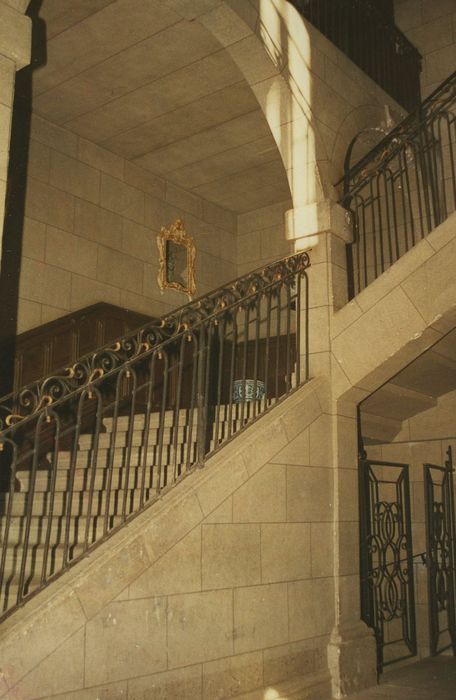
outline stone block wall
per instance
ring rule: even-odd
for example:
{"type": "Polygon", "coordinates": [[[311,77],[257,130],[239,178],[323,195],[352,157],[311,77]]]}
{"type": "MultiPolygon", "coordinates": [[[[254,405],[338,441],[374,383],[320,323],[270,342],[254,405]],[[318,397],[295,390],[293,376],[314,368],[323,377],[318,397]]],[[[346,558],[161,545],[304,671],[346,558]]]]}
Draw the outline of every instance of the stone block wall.
{"type": "Polygon", "coordinates": [[[238,273],[241,275],[268,263],[272,262],[292,253],[294,247],[292,241],[286,239],[285,222],[285,212],[293,207],[291,200],[286,201],[239,215],[238,220],[238,273]]]}
{"type": "MultiPolygon", "coordinates": [[[[197,245],[197,293],[204,293],[235,276],[293,251],[293,243],[285,238],[283,213],[293,205],[288,201],[237,216],[126,162],[120,157],[34,114],[33,120],[20,292],[18,333],[96,301],[106,301],[146,313],[159,314],[184,302],[187,298],[174,292],[160,296],[157,284],[157,255],[155,237],[160,227],[182,216],[197,245]]],[[[251,86],[279,146],[295,201],[314,201],[324,178],[330,186],[340,178],[347,145],[355,133],[367,125],[378,124],[385,118],[384,105],[388,104],[396,115],[397,105],[357,67],[308,23],[302,21],[288,3],[281,2],[275,10],[277,22],[289,22],[288,39],[281,47],[282,60],[289,63],[297,86],[288,110],[284,105],[285,95],[272,88],[271,79],[262,79],[251,86]]],[[[251,57],[245,62],[234,52],[238,64],[248,80],[253,69],[251,57]]],[[[269,21],[267,12],[262,21],[269,21]]]]}
{"type": "MultiPolygon", "coordinates": [[[[85,700],[94,697],[103,698],[205,700],[236,698],[263,700],[268,690],[271,697],[294,697],[292,690],[315,700],[327,700],[331,693],[326,649],[335,620],[335,600],[333,570],[333,474],[330,444],[327,438],[331,416],[324,412],[323,380],[313,380],[210,460],[206,470],[199,470],[85,560],[2,625],[0,632],[0,696],[3,700],[43,698],[85,700]]],[[[357,561],[356,541],[346,559],[357,561]]]]}
{"type": "Polygon", "coordinates": [[[236,218],[233,214],[167,182],[78,136],[34,115],[32,122],[20,280],[18,333],[93,303],[103,301],[156,316],[187,302],[186,295],[169,289],[162,297],[157,283],[158,269],[158,253],[156,237],[162,226],[169,226],[179,217],[183,219],[188,233],[194,237],[197,250],[196,267],[197,295],[203,294],[236,276],[236,218]]]}
{"type": "Polygon", "coordinates": [[[421,78],[422,94],[423,98],[427,97],[443,80],[456,70],[456,6],[453,0],[395,0],[395,21],[398,26],[418,49],[423,57],[423,70],[421,78]]]}

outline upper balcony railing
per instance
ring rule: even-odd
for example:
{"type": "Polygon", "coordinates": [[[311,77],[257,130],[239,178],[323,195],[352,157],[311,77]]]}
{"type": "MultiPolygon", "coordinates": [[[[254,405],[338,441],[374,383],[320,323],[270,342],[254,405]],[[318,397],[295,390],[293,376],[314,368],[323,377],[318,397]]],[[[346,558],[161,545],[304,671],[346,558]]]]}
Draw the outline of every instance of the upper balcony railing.
{"type": "MultiPolygon", "coordinates": [[[[371,151],[354,166],[346,169],[343,184],[344,191],[341,203],[350,212],[353,226],[353,243],[347,247],[347,261],[349,284],[349,298],[353,298],[450,215],[456,208],[456,71],[422,103],[420,107],[393,130],[371,151]]],[[[347,163],[351,152],[351,146],[347,153],[347,163]]]]}
{"type": "Polygon", "coordinates": [[[308,375],[308,255],[301,252],[242,277],[95,352],[85,356],[73,364],[0,400],[0,619],[10,613],[151,504],[194,469],[204,465],[205,459],[301,383],[308,375]]]}
{"type": "Polygon", "coordinates": [[[420,93],[421,55],[402,32],[375,5],[375,0],[290,0],[300,13],[402,106],[408,111],[412,110],[421,102],[420,93]]]}

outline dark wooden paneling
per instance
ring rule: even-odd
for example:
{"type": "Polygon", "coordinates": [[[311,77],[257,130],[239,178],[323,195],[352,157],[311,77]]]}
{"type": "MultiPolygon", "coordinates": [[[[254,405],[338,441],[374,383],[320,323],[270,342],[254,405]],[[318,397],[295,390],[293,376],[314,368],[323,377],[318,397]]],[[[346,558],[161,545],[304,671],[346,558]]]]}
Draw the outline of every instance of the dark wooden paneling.
{"type": "Polygon", "coordinates": [[[16,391],[23,386],[72,364],[79,358],[152,320],[152,318],[145,315],[105,303],[98,303],[16,336],[14,387],[16,391]]]}

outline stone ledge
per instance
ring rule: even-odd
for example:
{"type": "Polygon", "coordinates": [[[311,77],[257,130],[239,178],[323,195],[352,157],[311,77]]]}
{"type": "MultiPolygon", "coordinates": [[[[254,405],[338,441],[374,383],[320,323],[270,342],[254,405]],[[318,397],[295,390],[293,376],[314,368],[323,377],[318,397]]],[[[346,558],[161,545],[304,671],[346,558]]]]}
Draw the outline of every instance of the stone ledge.
{"type": "Polygon", "coordinates": [[[374,306],[388,295],[394,287],[401,285],[439,251],[456,238],[456,211],[450,217],[397,261],[387,270],[358,294],[346,305],[334,315],[332,330],[333,339],[337,337],[351,325],[365,312],[374,306]]]}
{"type": "Polygon", "coordinates": [[[456,296],[453,270],[456,253],[456,212],[449,218],[356,297],[353,301],[334,315],[333,324],[332,353],[339,366],[344,371],[346,382],[341,381],[335,392],[340,398],[353,386],[371,393],[411,361],[439,340],[441,336],[456,324],[456,296]],[[364,352],[367,346],[370,353],[364,352]]]}
{"type": "Polygon", "coordinates": [[[295,240],[303,238],[312,238],[320,233],[329,232],[337,236],[347,243],[352,242],[352,234],[350,222],[345,209],[338,204],[328,199],[316,203],[286,211],[286,233],[287,239],[295,240]]]}

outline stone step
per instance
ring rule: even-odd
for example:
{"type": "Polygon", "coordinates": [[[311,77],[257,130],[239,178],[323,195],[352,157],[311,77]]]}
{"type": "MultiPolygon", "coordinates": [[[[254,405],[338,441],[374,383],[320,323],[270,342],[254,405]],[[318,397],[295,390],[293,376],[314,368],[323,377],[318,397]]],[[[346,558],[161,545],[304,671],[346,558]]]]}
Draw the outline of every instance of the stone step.
{"type": "MultiPolygon", "coordinates": [[[[190,409],[181,409],[176,413],[172,410],[165,411],[163,417],[162,422],[166,427],[170,427],[176,424],[180,426],[186,426],[190,421],[190,409]]],[[[118,416],[116,423],[117,430],[128,430],[131,420],[130,416],[118,416]]],[[[140,430],[145,429],[145,414],[134,414],[134,430],[140,430]]],[[[150,428],[157,428],[160,424],[160,412],[155,412],[150,415],[150,428]]],[[[111,433],[114,423],[114,417],[104,417],[103,423],[107,430],[111,433]]],[[[197,420],[197,409],[193,409],[193,423],[196,424],[197,420]]]]}
{"type": "Polygon", "coordinates": [[[437,405],[437,400],[433,397],[390,382],[379,389],[366,400],[362,406],[362,412],[401,422],[419,413],[421,413],[437,405]]]}
{"type": "MultiPolygon", "coordinates": [[[[133,462],[128,470],[124,465],[114,466],[111,472],[112,476],[111,489],[124,489],[128,471],[128,489],[140,489],[144,471],[142,466],[136,466],[133,462]]],[[[76,468],[74,472],[73,492],[85,492],[90,488],[92,475],[90,469],[76,468]]],[[[51,483],[51,472],[40,471],[36,473],[34,491],[36,493],[48,493],[51,483]]],[[[58,470],[55,480],[55,493],[65,493],[69,487],[70,472],[66,470],[58,470]]],[[[94,480],[94,489],[102,492],[107,486],[110,470],[105,468],[97,468],[94,480]]],[[[178,460],[175,466],[173,462],[163,462],[161,470],[163,480],[167,476],[172,479],[172,473],[175,467],[178,473],[185,470],[185,462],[178,460]]],[[[16,474],[20,487],[21,492],[26,492],[30,489],[31,477],[30,472],[21,471],[16,474]]],[[[145,484],[149,487],[156,484],[158,476],[158,464],[154,467],[148,467],[145,471],[145,484]]]]}
{"type": "MultiPolygon", "coordinates": [[[[5,576],[6,581],[12,582],[13,577],[17,581],[22,562],[23,550],[21,545],[15,547],[7,548],[5,564],[6,573],[5,576]]],[[[44,547],[40,545],[36,545],[28,548],[26,567],[26,581],[30,576],[40,577],[44,560],[44,547]]],[[[59,544],[49,548],[47,560],[47,576],[61,569],[63,563],[64,545],[59,544]]],[[[69,558],[71,559],[83,553],[84,549],[84,544],[71,544],[69,551],[69,558]]]]}
{"type": "MultiPolygon", "coordinates": [[[[89,506],[89,493],[78,491],[73,493],[71,513],[75,516],[87,514],[89,506]]],[[[49,511],[50,501],[50,493],[36,492],[33,499],[33,516],[46,516],[49,511]]],[[[93,515],[103,515],[106,511],[106,491],[95,489],[93,493],[91,511],[93,515]]],[[[27,493],[15,493],[13,497],[12,510],[12,518],[26,516],[27,502],[27,493]]],[[[122,512],[123,492],[113,490],[110,495],[109,510],[110,515],[117,515],[122,512]]],[[[56,517],[65,514],[68,498],[66,493],[56,493],[54,499],[54,513],[56,517]]],[[[140,505],[140,489],[128,489],[128,506],[129,512],[138,509],[140,505]]],[[[5,514],[8,504],[8,496],[0,496],[0,512],[5,514]]],[[[155,497],[156,489],[145,488],[144,495],[145,501],[155,497]]]]}
{"type": "MultiPolygon", "coordinates": [[[[171,427],[176,424],[183,427],[187,425],[190,421],[190,409],[182,409],[178,412],[177,419],[173,411],[169,410],[165,412],[164,417],[162,421],[165,427],[171,427]]],[[[263,398],[255,402],[247,400],[244,404],[244,417],[252,417],[254,410],[254,406],[256,403],[256,414],[263,412],[267,407],[275,403],[276,399],[267,399],[263,398]]],[[[117,431],[127,431],[130,425],[130,416],[119,416],[117,420],[117,431]]],[[[231,403],[231,419],[236,420],[241,419],[242,409],[242,403],[231,403]]],[[[145,421],[145,414],[136,414],[134,417],[134,431],[144,429],[145,421]]],[[[227,420],[230,415],[230,404],[220,404],[219,411],[220,420],[227,420]]],[[[149,425],[151,429],[158,428],[161,414],[157,412],[150,415],[150,421],[149,425]]],[[[112,431],[113,423],[114,422],[112,417],[103,418],[103,423],[109,433],[112,431]]],[[[196,425],[198,418],[198,411],[195,407],[193,411],[193,424],[196,425]]]]}
{"type": "MultiPolygon", "coordinates": [[[[44,545],[46,540],[49,518],[45,516],[33,516],[30,521],[29,545],[44,545]]],[[[20,545],[24,540],[27,521],[26,517],[16,517],[11,519],[7,543],[8,548],[20,545]]],[[[70,543],[80,543],[84,541],[88,518],[84,516],[73,516],[70,518],[69,531],[70,543]]],[[[51,518],[50,546],[64,543],[66,531],[66,515],[62,515],[51,518]]],[[[95,541],[103,535],[105,519],[104,514],[89,517],[89,542],[95,541]]],[[[109,530],[122,523],[122,516],[109,516],[109,530]]],[[[0,519],[0,545],[2,545],[6,535],[4,519],[0,519]]]]}
{"type": "MultiPolygon", "coordinates": [[[[269,405],[270,400],[262,399],[255,402],[251,401],[246,401],[244,404],[244,418],[248,418],[252,417],[255,410],[257,415],[265,410],[269,405]],[[256,410],[254,407],[256,404],[256,410]]],[[[231,420],[240,420],[242,413],[242,403],[231,403],[231,420]]],[[[219,410],[220,420],[228,420],[230,416],[230,404],[221,404],[219,410]]],[[[275,401],[275,399],[271,401],[275,401]]]]}
{"type": "Polygon", "coordinates": [[[363,437],[368,443],[374,443],[391,442],[400,431],[402,427],[402,422],[394,419],[372,414],[366,412],[362,414],[362,425],[363,437]]]}
{"type": "MultiPolygon", "coordinates": [[[[190,426],[178,426],[177,430],[172,426],[163,428],[163,444],[172,444],[177,432],[177,439],[179,444],[187,440],[190,433],[190,426]]],[[[94,435],[85,434],[80,436],[79,441],[79,451],[87,451],[92,449],[94,440],[94,435]]],[[[144,430],[134,430],[131,434],[131,440],[130,444],[137,447],[143,445],[146,435],[144,430]]],[[[116,432],[115,447],[124,447],[128,444],[129,438],[129,434],[128,430],[120,430],[116,432]]],[[[98,439],[98,447],[107,449],[111,446],[112,436],[110,431],[105,433],[100,433],[98,439]]],[[[149,429],[148,441],[149,445],[154,445],[159,443],[159,427],[149,429]]],[[[192,439],[196,439],[196,425],[192,425],[192,439]]]]}
{"type": "MultiPolygon", "coordinates": [[[[148,445],[147,454],[142,447],[136,446],[131,447],[129,460],[131,464],[141,465],[145,457],[149,465],[157,464],[159,459],[159,445],[148,445]]],[[[85,469],[90,467],[95,453],[90,450],[78,450],[76,458],[76,464],[78,469],[85,469]]],[[[125,465],[128,459],[128,447],[114,447],[113,465],[117,467],[121,467],[125,465]]],[[[109,448],[99,448],[97,452],[97,470],[107,468],[112,450],[109,448]]],[[[161,455],[162,463],[172,463],[174,460],[174,448],[173,443],[169,444],[163,443],[161,450],[161,455]]],[[[66,470],[71,466],[72,454],[70,451],[59,452],[57,468],[60,470],[66,470]]],[[[188,447],[186,442],[177,442],[177,449],[178,461],[185,461],[187,456],[187,451],[188,447]]],[[[193,451],[195,451],[197,442],[193,441],[193,451]]],[[[52,455],[48,454],[49,461],[51,461],[52,455]]]]}

